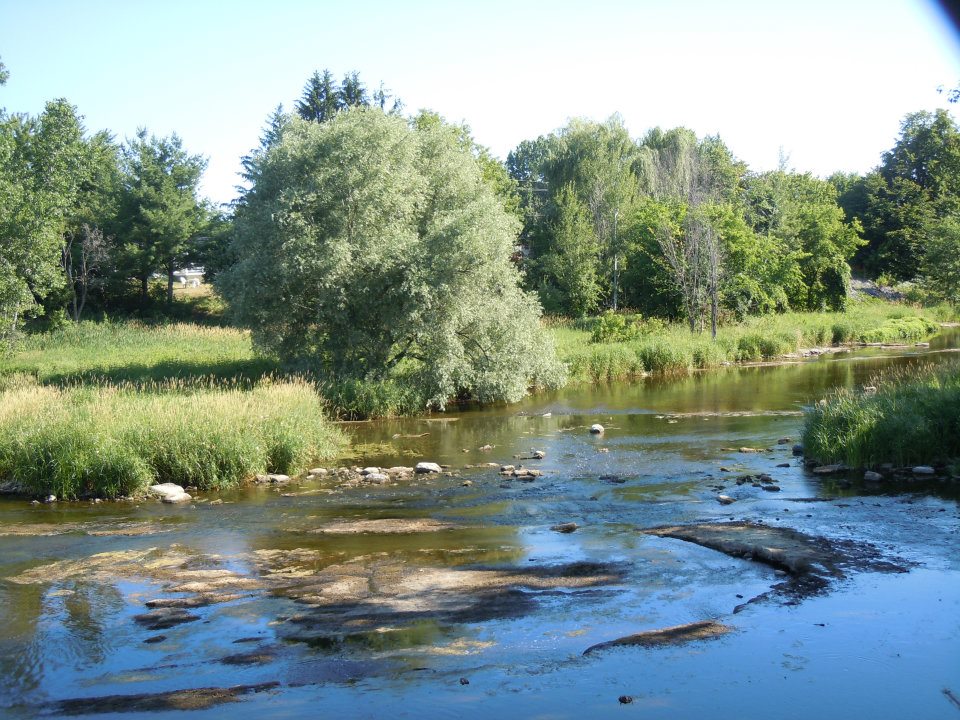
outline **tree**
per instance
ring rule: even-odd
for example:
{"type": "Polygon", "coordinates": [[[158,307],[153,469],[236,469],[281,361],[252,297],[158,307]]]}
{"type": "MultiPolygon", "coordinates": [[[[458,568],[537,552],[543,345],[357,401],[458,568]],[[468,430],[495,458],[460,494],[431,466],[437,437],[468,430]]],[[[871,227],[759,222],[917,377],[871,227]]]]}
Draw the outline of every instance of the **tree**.
{"type": "Polygon", "coordinates": [[[863,218],[864,235],[869,243],[862,256],[864,262],[874,274],[888,273],[899,279],[911,279],[918,273],[922,261],[928,228],[947,216],[960,211],[960,130],[947,111],[942,109],[934,112],[918,112],[907,115],[902,123],[899,137],[893,148],[885,154],[877,171],[867,177],[867,209],[863,218]]]}
{"type": "Polygon", "coordinates": [[[552,229],[554,243],[550,250],[541,260],[544,273],[565,296],[567,308],[575,315],[584,315],[596,311],[602,290],[597,276],[596,258],[599,250],[589,210],[577,198],[570,185],[563,188],[557,199],[557,218],[552,229]]]}
{"type": "Polygon", "coordinates": [[[947,217],[931,228],[927,238],[926,249],[921,266],[922,285],[932,299],[952,303],[960,307],[960,215],[953,214],[947,217]]]}
{"type": "Polygon", "coordinates": [[[848,223],[843,210],[838,204],[836,187],[833,183],[815,178],[808,173],[800,174],[780,170],[751,176],[747,184],[747,216],[755,232],[771,237],[797,265],[802,282],[786,289],[791,308],[808,310],[844,309],[849,291],[850,271],[849,260],[863,243],[859,235],[860,225],[856,219],[848,223]]]}
{"type": "Polygon", "coordinates": [[[84,147],[82,126],[73,106],[61,99],[46,103],[44,112],[37,118],[22,116],[8,117],[0,111],[0,324],[0,338],[7,341],[15,335],[26,317],[42,314],[44,299],[64,284],[60,263],[62,235],[71,209],[75,203],[84,179],[84,147]]]}
{"type": "Polygon", "coordinates": [[[620,117],[615,116],[601,124],[576,119],[551,139],[547,156],[539,167],[551,192],[550,216],[556,213],[556,199],[562,188],[569,186],[579,199],[590,211],[595,235],[600,252],[596,261],[607,279],[611,306],[616,310],[619,303],[621,262],[623,254],[623,236],[619,229],[621,218],[626,215],[637,196],[637,180],[632,168],[638,149],[627,132],[620,117]]]}
{"type": "Polygon", "coordinates": [[[98,274],[109,256],[108,242],[100,228],[90,226],[84,223],[78,235],[68,230],[62,252],[62,263],[67,279],[67,285],[71,295],[70,306],[71,316],[75,322],[79,322],[90,290],[97,280],[98,274]]]}
{"type": "Polygon", "coordinates": [[[128,276],[139,281],[141,306],[147,302],[149,277],[160,269],[167,273],[167,301],[172,302],[174,270],[184,260],[191,240],[200,230],[204,217],[204,210],[197,196],[199,181],[207,163],[201,155],[188,155],[176,133],[167,138],[150,137],[145,129],[141,129],[135,138],[123,146],[123,176],[119,202],[119,228],[116,234],[121,246],[122,261],[128,276]]]}
{"type": "Polygon", "coordinates": [[[742,168],[719,138],[709,137],[699,142],[691,131],[681,128],[665,132],[656,127],[645,138],[637,164],[639,177],[654,200],[665,205],[655,235],[663,263],[682,298],[691,332],[703,329],[704,319],[709,307],[712,337],[716,337],[722,282],[727,273],[725,263],[727,252],[721,221],[733,216],[732,208],[738,193],[738,183],[742,168]]]}
{"type": "MultiPolygon", "coordinates": [[[[296,109],[299,116],[303,119],[318,122],[325,122],[333,117],[341,108],[341,101],[331,72],[325,68],[322,75],[315,71],[306,83],[301,100],[297,105],[296,109]]],[[[279,107],[278,111],[283,112],[279,107]]]]}
{"type": "Polygon", "coordinates": [[[462,147],[459,129],[442,124],[416,128],[377,109],[356,108],[320,125],[293,119],[284,129],[280,143],[265,152],[254,167],[253,182],[235,219],[234,253],[238,263],[222,273],[217,283],[237,320],[252,328],[256,347],[332,377],[370,382],[397,382],[417,391],[426,407],[443,407],[451,398],[469,396],[483,401],[519,399],[530,386],[559,380],[554,353],[538,324],[539,308],[531,296],[519,290],[519,274],[509,261],[518,225],[483,181],[476,159],[462,147]]]}
{"type": "Polygon", "coordinates": [[[386,113],[388,103],[393,99],[390,114],[399,114],[403,103],[397,98],[393,98],[381,82],[378,89],[370,95],[360,79],[359,74],[355,71],[345,74],[339,85],[335,82],[331,70],[325,69],[322,74],[315,71],[305,85],[301,98],[296,107],[297,114],[305,120],[321,123],[329,121],[339,112],[345,109],[355,107],[378,107],[386,113]]]}

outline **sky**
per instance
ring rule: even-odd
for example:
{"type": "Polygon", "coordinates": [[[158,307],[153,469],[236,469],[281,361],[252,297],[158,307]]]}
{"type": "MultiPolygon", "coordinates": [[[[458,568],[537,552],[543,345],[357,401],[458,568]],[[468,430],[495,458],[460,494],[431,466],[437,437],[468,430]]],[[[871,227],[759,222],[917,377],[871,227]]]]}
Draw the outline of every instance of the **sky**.
{"type": "Polygon", "coordinates": [[[268,114],[279,104],[292,109],[312,71],[328,68],[338,77],[354,70],[371,90],[383,84],[404,102],[407,113],[428,107],[454,122],[467,122],[476,140],[502,159],[521,141],[558,130],[574,116],[601,121],[618,112],[634,138],[654,127],[687,126],[700,135],[719,134],[736,156],[756,171],[775,169],[783,156],[791,169],[826,176],[837,170],[866,173],[893,144],[906,113],[950,106],[936,88],[960,85],[960,39],[945,13],[929,0],[698,0],[484,1],[369,1],[123,0],[0,0],[0,57],[12,76],[0,92],[0,109],[37,115],[46,101],[63,96],[77,107],[89,132],[108,129],[122,142],[142,127],[162,137],[177,132],[188,151],[209,158],[200,192],[217,203],[236,198],[241,156],[256,145],[268,114]]]}

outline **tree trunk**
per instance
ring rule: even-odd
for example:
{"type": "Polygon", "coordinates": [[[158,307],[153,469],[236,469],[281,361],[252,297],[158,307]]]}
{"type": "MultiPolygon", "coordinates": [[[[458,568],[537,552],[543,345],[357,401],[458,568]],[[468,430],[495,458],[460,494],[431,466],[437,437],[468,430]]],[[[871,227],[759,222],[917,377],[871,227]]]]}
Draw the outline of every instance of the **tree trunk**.
{"type": "Polygon", "coordinates": [[[141,286],[140,293],[140,303],[141,309],[146,308],[148,300],[148,285],[149,275],[145,274],[140,277],[141,286]]]}
{"type": "Polygon", "coordinates": [[[167,303],[172,305],[173,301],[173,294],[174,274],[174,270],[172,262],[168,264],[167,273],[167,290],[166,294],[167,298],[167,303]]]}

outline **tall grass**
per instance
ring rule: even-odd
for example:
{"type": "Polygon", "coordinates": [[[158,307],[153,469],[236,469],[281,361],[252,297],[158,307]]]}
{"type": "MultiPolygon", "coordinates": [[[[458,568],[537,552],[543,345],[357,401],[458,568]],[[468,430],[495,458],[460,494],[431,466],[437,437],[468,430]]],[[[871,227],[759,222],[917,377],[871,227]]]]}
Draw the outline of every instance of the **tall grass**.
{"type": "Polygon", "coordinates": [[[101,385],[69,387],[40,386],[21,376],[0,393],[0,478],[25,493],[72,498],[89,496],[112,497],[137,493],[153,482],[172,482],[207,489],[228,487],[261,472],[296,473],[306,468],[310,462],[333,455],[345,444],[342,434],[322,417],[322,401],[311,385],[302,381],[265,382],[248,390],[220,386],[176,383],[158,384],[145,391],[142,387],[101,385]]]}
{"type": "MultiPolygon", "coordinates": [[[[728,363],[769,360],[797,352],[800,348],[875,342],[898,343],[921,340],[936,332],[938,325],[932,318],[943,316],[943,309],[928,311],[888,303],[858,302],[846,313],[789,313],[749,318],[742,323],[720,327],[715,342],[708,333],[692,334],[685,325],[670,324],[632,335],[627,332],[611,333],[608,328],[612,323],[608,317],[574,320],[551,319],[548,325],[561,358],[568,364],[572,381],[591,382],[624,379],[644,373],[667,373],[715,367],[728,363]],[[596,342],[597,337],[626,337],[615,342],[596,342]]],[[[631,322],[621,323],[629,330],[631,322]]]]}
{"type": "Polygon", "coordinates": [[[841,389],[807,412],[803,437],[805,454],[822,462],[843,462],[853,467],[873,467],[888,462],[899,466],[947,462],[960,457],[960,362],[947,365],[902,369],[875,378],[869,385],[876,386],[876,393],[841,389]]]}

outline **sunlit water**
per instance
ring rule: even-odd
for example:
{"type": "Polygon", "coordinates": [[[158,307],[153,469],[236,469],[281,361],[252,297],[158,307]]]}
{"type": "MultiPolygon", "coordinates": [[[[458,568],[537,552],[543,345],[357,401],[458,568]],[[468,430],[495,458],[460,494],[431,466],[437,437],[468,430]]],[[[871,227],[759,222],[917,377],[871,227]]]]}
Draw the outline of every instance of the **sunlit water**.
{"type": "MultiPolygon", "coordinates": [[[[349,424],[359,465],[410,465],[426,459],[450,466],[451,475],[419,477],[408,483],[340,489],[330,481],[202,495],[194,505],[61,503],[36,507],[20,499],[0,499],[0,717],[24,718],[61,712],[63,700],[276,682],[276,688],[188,714],[192,717],[606,717],[625,712],[643,718],[960,718],[943,689],[960,696],[960,526],[956,485],[933,484],[879,489],[813,477],[790,452],[800,433],[802,409],[836,387],[862,385],[883,368],[918,362],[957,362],[955,331],[933,341],[931,349],[857,351],[783,366],[738,367],[679,378],[563,390],[512,406],[398,421],[349,424]],[[679,541],[642,535],[638,528],[725,519],[761,521],[835,539],[866,542],[912,569],[906,574],[857,573],[835,583],[827,594],[789,604],[782,598],[733,609],[781,580],[771,568],[679,541]],[[190,610],[199,621],[152,631],[133,621],[149,599],[185,596],[171,590],[183,569],[216,569],[238,579],[230,601],[190,610]],[[587,646],[633,633],[712,617],[736,629],[717,640],[661,649],[629,648],[582,656],[587,646]],[[420,533],[316,533],[343,521],[429,518],[436,525],[420,533]],[[486,463],[521,464],[544,472],[533,483],[506,479],[486,463]],[[732,480],[744,472],[768,472],[782,490],[776,494],[732,480]],[[352,584],[342,599],[316,615],[311,599],[339,592],[341,575],[352,584]],[[519,578],[491,591],[481,584],[502,571],[519,578]],[[260,661],[231,665],[231,655],[262,651],[260,661]],[[577,522],[576,533],[558,534],[551,525],[577,522]],[[738,500],[727,507],[716,502],[718,491],[738,500]],[[587,431],[593,422],[607,428],[599,437],[587,431]],[[543,450],[543,460],[516,459],[543,450]]],[[[122,717],[181,717],[183,710],[125,712],[122,717]]]]}

